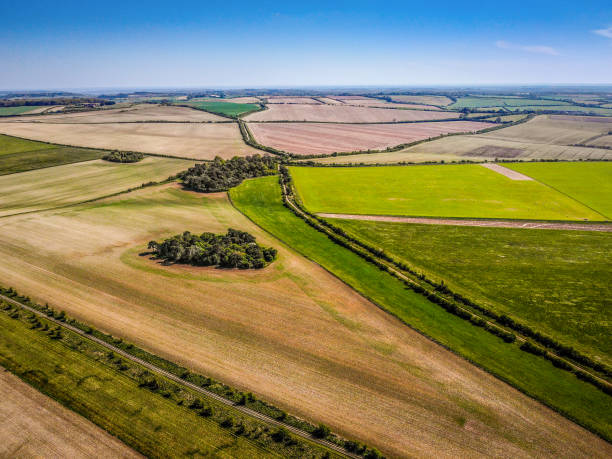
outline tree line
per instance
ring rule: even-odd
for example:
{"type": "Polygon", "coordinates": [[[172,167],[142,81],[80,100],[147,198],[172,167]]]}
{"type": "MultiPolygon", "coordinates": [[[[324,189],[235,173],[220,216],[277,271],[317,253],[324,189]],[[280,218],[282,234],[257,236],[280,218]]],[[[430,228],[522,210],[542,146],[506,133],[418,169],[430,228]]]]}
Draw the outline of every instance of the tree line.
{"type": "Polygon", "coordinates": [[[22,99],[0,100],[0,107],[31,106],[42,106],[63,105],[86,104],[112,105],[116,103],[113,101],[97,98],[83,98],[62,97],[58,98],[32,99],[22,99]]]}
{"type": "Polygon", "coordinates": [[[256,238],[247,232],[230,228],[225,235],[205,232],[198,236],[186,231],[182,234],[176,235],[161,242],[149,241],[148,248],[159,258],[170,262],[183,263],[201,266],[218,266],[226,268],[253,269],[261,269],[276,259],[277,255],[277,249],[270,247],[263,247],[256,243],[256,238]]]}

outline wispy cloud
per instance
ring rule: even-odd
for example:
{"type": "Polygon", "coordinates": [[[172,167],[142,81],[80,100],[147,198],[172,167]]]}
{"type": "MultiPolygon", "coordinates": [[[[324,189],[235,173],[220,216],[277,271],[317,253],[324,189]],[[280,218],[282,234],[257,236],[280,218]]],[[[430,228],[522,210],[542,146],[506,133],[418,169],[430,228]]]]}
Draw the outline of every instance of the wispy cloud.
{"type": "Polygon", "coordinates": [[[540,54],[544,54],[554,56],[558,56],[561,54],[552,47],[548,46],[540,45],[520,45],[512,43],[505,41],[497,41],[496,46],[501,49],[517,50],[527,52],[540,54]]]}
{"type": "Polygon", "coordinates": [[[609,27],[604,29],[600,29],[594,30],[592,32],[598,35],[608,38],[612,39],[612,26],[609,27]]]}

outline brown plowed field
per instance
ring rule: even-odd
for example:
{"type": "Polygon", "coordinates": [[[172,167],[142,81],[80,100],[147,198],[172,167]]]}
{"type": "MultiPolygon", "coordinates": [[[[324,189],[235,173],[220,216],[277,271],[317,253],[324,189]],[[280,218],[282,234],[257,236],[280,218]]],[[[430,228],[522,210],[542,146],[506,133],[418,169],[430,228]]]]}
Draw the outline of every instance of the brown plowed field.
{"type": "Polygon", "coordinates": [[[310,97],[280,97],[272,96],[268,98],[268,104],[297,104],[318,105],[322,103],[310,97]]]}
{"type": "Polygon", "coordinates": [[[49,123],[101,123],[124,122],[153,121],[172,121],[176,122],[181,121],[199,122],[212,121],[227,121],[227,119],[210,113],[185,107],[173,106],[164,106],[152,104],[140,104],[127,108],[96,110],[73,113],[42,116],[30,116],[19,119],[10,120],[16,122],[24,121],[29,122],[33,121],[49,123]]]}
{"type": "Polygon", "coordinates": [[[197,159],[212,159],[216,156],[228,158],[253,154],[262,152],[246,145],[243,141],[237,124],[233,123],[111,123],[101,124],[68,124],[29,122],[1,122],[0,133],[36,140],[74,146],[134,151],[197,159]]]}
{"type": "Polygon", "coordinates": [[[225,194],[203,196],[166,186],[149,188],[100,202],[70,208],[2,219],[0,223],[0,277],[3,283],[88,323],[129,340],[153,352],[265,398],[287,410],[317,422],[323,422],[346,435],[378,446],[393,457],[470,457],[481,456],[528,457],[610,457],[611,445],[429,340],[363,298],[324,269],[297,254],[261,230],[231,206],[225,194]],[[141,254],[149,241],[185,231],[226,231],[229,226],[253,233],[261,243],[279,248],[279,259],[264,270],[246,271],[162,265],[141,254]]]}
{"type": "Polygon", "coordinates": [[[436,136],[445,133],[475,131],[491,126],[488,122],[450,121],[445,122],[390,124],[329,124],[307,123],[250,123],[249,127],[256,139],[260,144],[273,147],[285,151],[300,155],[313,154],[330,154],[336,152],[344,152],[373,149],[384,149],[388,147],[436,136]]]}
{"type": "Polygon", "coordinates": [[[297,121],[330,122],[358,123],[395,122],[404,121],[433,120],[453,118],[458,118],[458,113],[438,111],[425,111],[405,109],[391,109],[375,108],[346,105],[338,105],[270,104],[267,110],[254,113],[244,118],[249,121],[297,121]]]}
{"type": "Polygon", "coordinates": [[[34,389],[12,374],[0,368],[0,450],[0,458],[25,458],[29,457],[60,458],[137,458],[141,456],[94,424],[34,389]]]}
{"type": "Polygon", "coordinates": [[[361,99],[355,99],[345,100],[344,103],[345,105],[358,106],[373,107],[394,108],[413,109],[436,110],[441,110],[437,107],[429,105],[415,104],[408,104],[388,102],[389,101],[373,98],[363,98],[361,99]]]}

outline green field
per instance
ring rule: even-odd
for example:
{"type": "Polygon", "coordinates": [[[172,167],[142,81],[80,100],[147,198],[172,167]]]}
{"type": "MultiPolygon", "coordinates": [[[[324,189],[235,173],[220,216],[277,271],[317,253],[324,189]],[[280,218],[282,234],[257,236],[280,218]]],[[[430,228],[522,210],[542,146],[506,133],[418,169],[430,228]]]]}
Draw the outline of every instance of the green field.
{"type": "Polygon", "coordinates": [[[570,105],[569,103],[556,100],[547,100],[512,97],[486,97],[466,96],[458,98],[456,102],[447,107],[451,109],[476,108],[486,108],[493,107],[497,108],[504,107],[541,106],[553,106],[570,105]]]}
{"type": "Polygon", "coordinates": [[[101,158],[106,153],[105,151],[73,147],[67,147],[45,143],[27,140],[0,134],[0,175],[10,174],[20,172],[78,162],[101,158]]]}
{"type": "Polygon", "coordinates": [[[13,107],[0,107],[0,116],[20,115],[34,110],[43,107],[41,106],[15,106],[13,107]]]}
{"type": "Polygon", "coordinates": [[[551,220],[607,220],[603,216],[568,197],[536,181],[516,181],[478,165],[448,165],[444,166],[408,166],[333,168],[291,167],[291,171],[299,194],[305,206],[313,212],[356,214],[482,218],[538,219],[551,220]]]}
{"type": "Polygon", "coordinates": [[[225,102],[221,101],[199,100],[193,100],[188,102],[190,106],[227,117],[236,117],[244,113],[255,111],[260,108],[258,104],[225,102]]]}
{"type": "Polygon", "coordinates": [[[606,233],[571,231],[536,230],[427,225],[335,219],[331,222],[372,245],[381,248],[438,281],[443,280],[454,290],[500,313],[506,314],[531,327],[609,365],[612,363],[612,343],[608,338],[612,332],[612,316],[607,302],[612,294],[610,253],[612,253],[612,237],[606,233]]]}
{"type": "MultiPolygon", "coordinates": [[[[526,105],[518,107],[510,107],[506,106],[502,107],[512,111],[518,111],[522,110],[531,111],[551,111],[570,112],[573,114],[588,114],[608,116],[612,116],[612,110],[606,108],[594,107],[588,107],[569,105],[560,105],[557,104],[553,105],[526,105]]],[[[501,106],[496,108],[502,108],[501,106]]]]}
{"type": "Polygon", "coordinates": [[[591,208],[612,220],[612,162],[562,162],[560,163],[517,163],[505,165],[507,167],[527,175],[571,197],[577,201],[591,208]]]}
{"type": "Polygon", "coordinates": [[[233,203],[254,222],[309,258],[318,263],[384,309],[395,315],[408,324],[529,394],[565,413],[580,423],[598,432],[608,439],[612,438],[612,413],[609,396],[565,371],[555,368],[551,363],[520,350],[516,344],[511,345],[432,304],[423,297],[405,288],[401,282],[360,258],[355,254],[339,246],[295,216],[282,204],[277,177],[266,177],[247,181],[230,191],[233,203]]]}
{"type": "Polygon", "coordinates": [[[264,431],[268,426],[264,423],[250,418],[203,395],[156,376],[160,387],[156,392],[138,386],[148,373],[141,367],[114,355],[103,347],[86,340],[67,330],[61,330],[61,338],[51,339],[50,334],[42,329],[46,323],[52,330],[56,326],[43,320],[38,328],[31,328],[30,312],[0,311],[0,364],[42,392],[89,419],[144,455],[151,457],[201,456],[258,457],[300,457],[303,452],[320,457],[324,452],[313,444],[304,445],[301,441],[289,446],[274,441],[264,431]],[[212,416],[200,416],[198,411],[188,407],[195,398],[202,400],[204,405],[212,408],[212,416]],[[234,418],[234,427],[222,428],[218,422],[227,417],[234,418]],[[238,433],[239,424],[245,425],[244,433],[238,433]]]}

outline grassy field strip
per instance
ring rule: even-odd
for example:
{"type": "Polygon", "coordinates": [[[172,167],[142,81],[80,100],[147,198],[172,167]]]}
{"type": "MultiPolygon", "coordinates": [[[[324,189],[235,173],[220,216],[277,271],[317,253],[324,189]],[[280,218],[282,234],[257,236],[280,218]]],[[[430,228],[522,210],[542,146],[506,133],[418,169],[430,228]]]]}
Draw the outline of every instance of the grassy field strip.
{"type": "Polygon", "coordinates": [[[350,220],[372,221],[437,225],[460,226],[489,227],[506,228],[537,229],[562,230],[592,231],[612,232],[612,224],[567,223],[561,222],[532,221],[510,220],[498,220],[480,219],[476,220],[458,219],[445,219],[373,215],[344,214],[332,213],[317,213],[316,215],[323,218],[341,219],[350,220]]]}
{"type": "Polygon", "coordinates": [[[352,454],[335,444],[328,441],[314,438],[310,433],[303,431],[283,422],[260,413],[244,406],[238,405],[236,403],[213,392],[184,380],[165,370],[133,355],[96,337],[90,335],[78,328],[49,316],[31,307],[4,295],[0,294],[0,299],[24,309],[36,315],[54,323],[59,326],[65,328],[114,352],[174,382],[189,388],[236,410],[275,426],[282,427],[303,438],[308,441],[317,443],[342,455],[358,459],[362,457],[352,454]]]}
{"type": "Polygon", "coordinates": [[[361,259],[358,255],[331,242],[328,237],[312,229],[298,218],[292,218],[289,210],[283,206],[279,191],[280,187],[273,178],[246,181],[232,191],[232,202],[250,218],[306,256],[317,262],[385,310],[393,314],[405,323],[515,387],[605,438],[611,438],[612,419],[606,407],[610,404],[609,396],[566,371],[558,369],[545,360],[522,351],[515,345],[504,344],[502,340],[474,327],[471,323],[450,314],[411,291],[407,291],[402,282],[361,259]]]}
{"type": "Polygon", "coordinates": [[[606,221],[605,217],[570,198],[537,181],[515,181],[478,165],[448,165],[369,167],[290,167],[297,192],[307,210],[314,212],[425,217],[436,217],[547,220],[579,220],[606,221]]]}
{"type": "MultiPolygon", "coordinates": [[[[395,277],[413,286],[418,286],[434,294],[438,293],[426,283],[419,280],[418,276],[412,275],[405,270],[398,269],[395,263],[388,261],[381,257],[377,257],[377,265],[384,267],[385,270],[395,277]]],[[[484,321],[488,326],[503,333],[513,334],[517,332],[508,327],[505,327],[494,321],[489,320],[487,316],[472,308],[455,303],[456,307],[463,312],[477,317],[484,321]]],[[[578,364],[570,359],[560,358],[574,369],[583,371],[607,386],[612,387],[608,380],[602,377],[588,368],[578,364]]],[[[312,216],[300,208],[287,193],[285,183],[282,187],[287,204],[292,208],[294,212],[302,216],[302,218],[312,221],[312,216]]],[[[367,260],[370,255],[363,252],[363,247],[354,243],[347,238],[344,238],[343,245],[367,260]]],[[[319,230],[333,237],[338,238],[338,234],[319,224],[317,224],[316,219],[313,223],[317,226],[319,230]]],[[[519,334],[518,341],[524,343],[528,338],[519,334]]]]}

